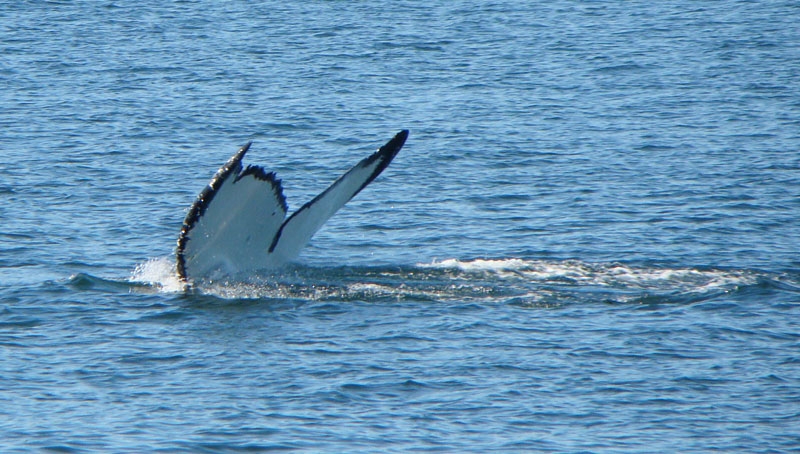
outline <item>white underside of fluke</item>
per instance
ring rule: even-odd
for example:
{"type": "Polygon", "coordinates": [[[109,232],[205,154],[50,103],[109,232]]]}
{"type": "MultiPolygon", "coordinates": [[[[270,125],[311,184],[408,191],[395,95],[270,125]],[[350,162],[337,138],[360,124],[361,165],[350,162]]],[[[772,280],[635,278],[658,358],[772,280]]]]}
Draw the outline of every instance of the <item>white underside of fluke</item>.
{"type": "Polygon", "coordinates": [[[191,282],[200,280],[239,276],[283,265],[297,257],[301,250],[329,218],[372,181],[386,168],[405,142],[409,131],[403,130],[376,152],[360,162],[334,182],[329,188],[286,218],[287,208],[280,181],[271,173],[266,173],[261,167],[249,166],[243,171],[241,161],[251,145],[245,145],[220,169],[192,206],[184,222],[178,242],[177,254],[177,271],[182,280],[191,282]]]}

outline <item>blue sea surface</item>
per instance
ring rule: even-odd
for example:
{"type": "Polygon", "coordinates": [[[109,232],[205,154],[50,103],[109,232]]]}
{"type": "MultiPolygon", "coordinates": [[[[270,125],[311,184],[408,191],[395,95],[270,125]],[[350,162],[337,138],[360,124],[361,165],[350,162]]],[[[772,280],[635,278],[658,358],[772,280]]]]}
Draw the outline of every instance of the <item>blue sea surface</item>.
{"type": "Polygon", "coordinates": [[[0,452],[226,452],[279,450],[309,452],[708,452],[784,452],[800,450],[800,5],[796,1],[528,2],[513,1],[143,2],[3,2],[0,13],[0,452]],[[283,182],[291,213],[403,128],[412,131],[408,142],[389,168],[324,226],[293,265],[240,282],[218,282],[184,292],[175,277],[174,249],[186,211],[214,173],[244,142],[255,141],[245,160],[276,172],[283,182]]]}

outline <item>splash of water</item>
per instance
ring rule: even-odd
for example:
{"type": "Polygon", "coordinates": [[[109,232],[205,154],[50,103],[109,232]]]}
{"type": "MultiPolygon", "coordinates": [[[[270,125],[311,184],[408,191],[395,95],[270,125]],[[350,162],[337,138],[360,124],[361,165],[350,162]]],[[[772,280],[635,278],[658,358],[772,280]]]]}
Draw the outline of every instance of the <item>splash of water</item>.
{"type": "Polygon", "coordinates": [[[171,293],[182,292],[186,287],[185,283],[181,281],[176,272],[175,263],[171,257],[150,258],[143,263],[137,265],[131,274],[130,281],[137,283],[143,283],[157,288],[164,292],[171,293]]]}

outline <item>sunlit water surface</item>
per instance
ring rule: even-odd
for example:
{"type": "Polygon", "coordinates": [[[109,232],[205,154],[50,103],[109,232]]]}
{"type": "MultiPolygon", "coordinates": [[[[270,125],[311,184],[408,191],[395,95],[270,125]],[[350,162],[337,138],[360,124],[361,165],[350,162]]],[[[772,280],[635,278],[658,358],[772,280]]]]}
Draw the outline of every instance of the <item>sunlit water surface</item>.
{"type": "Polygon", "coordinates": [[[800,9],[795,2],[473,2],[209,2],[136,3],[122,2],[7,2],[0,6],[0,326],[0,451],[211,452],[290,450],[313,452],[505,451],[772,452],[800,450],[800,260],[800,9]],[[244,142],[255,141],[247,160],[280,174],[291,209],[296,209],[403,127],[412,130],[408,143],[389,168],[321,230],[294,266],[238,281],[213,281],[187,289],[174,277],[174,246],[186,210],[217,168],[244,142]]]}

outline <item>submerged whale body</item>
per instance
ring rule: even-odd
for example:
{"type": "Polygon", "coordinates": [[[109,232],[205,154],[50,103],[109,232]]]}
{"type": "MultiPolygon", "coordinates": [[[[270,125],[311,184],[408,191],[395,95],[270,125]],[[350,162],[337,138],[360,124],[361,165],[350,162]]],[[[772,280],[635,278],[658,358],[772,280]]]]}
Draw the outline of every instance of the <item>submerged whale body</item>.
{"type": "Polygon", "coordinates": [[[192,281],[251,272],[280,266],[294,259],[310,239],[334,213],[371,182],[386,168],[403,146],[408,136],[408,130],[402,130],[385,145],[350,169],[323,192],[286,218],[288,208],[280,181],[273,172],[266,172],[262,167],[250,165],[243,169],[242,160],[252,143],[245,144],[216,173],[209,184],[199,195],[185,218],[178,241],[176,253],[177,272],[182,281],[192,281]]]}

